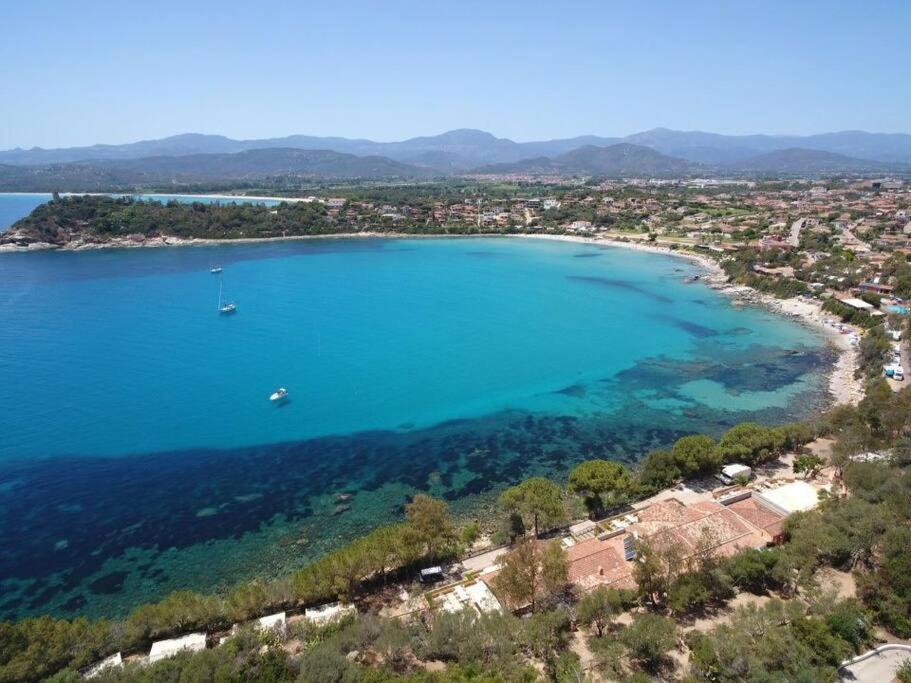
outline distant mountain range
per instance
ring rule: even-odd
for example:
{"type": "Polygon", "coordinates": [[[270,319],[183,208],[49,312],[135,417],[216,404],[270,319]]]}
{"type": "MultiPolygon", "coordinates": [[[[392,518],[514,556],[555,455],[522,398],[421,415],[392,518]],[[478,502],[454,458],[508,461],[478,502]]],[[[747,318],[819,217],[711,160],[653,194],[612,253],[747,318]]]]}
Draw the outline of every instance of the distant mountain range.
{"type": "Polygon", "coordinates": [[[886,162],[849,157],[843,154],[819,150],[800,148],[789,148],[774,151],[721,165],[721,169],[764,175],[784,174],[791,175],[813,175],[833,173],[886,173],[892,171],[907,172],[911,171],[911,165],[899,162],[886,162]]]}
{"type": "Polygon", "coordinates": [[[679,131],[658,128],[624,137],[581,136],[572,138],[520,143],[479,130],[459,129],[434,136],[413,138],[398,142],[376,142],[364,139],[295,135],[279,138],[235,140],[220,135],[187,134],[120,145],[101,145],[56,149],[35,148],[0,151],[0,164],[37,165],[104,159],[134,159],[155,156],[183,156],[199,154],[227,154],[267,148],[323,149],[360,156],[384,156],[400,162],[437,168],[445,165],[462,170],[495,163],[506,163],[543,156],[553,157],[587,145],[605,147],[623,142],[648,147],[666,155],[711,165],[728,163],[779,150],[798,148],[836,153],[855,158],[878,161],[911,163],[911,135],[870,133],[859,131],[847,131],[806,136],[781,136],[759,135],[733,136],[693,131],[679,131]]]}
{"type": "Polygon", "coordinates": [[[646,176],[661,177],[674,177],[700,175],[812,175],[846,173],[864,173],[911,172],[911,165],[858,159],[835,153],[799,148],[784,149],[730,162],[710,164],[696,162],[663,154],[648,147],[626,143],[621,143],[605,147],[586,146],[554,157],[539,157],[506,164],[496,164],[476,169],[476,174],[523,174],[596,175],[618,177],[646,176]]]}
{"type": "Polygon", "coordinates": [[[471,173],[539,173],[569,175],[638,176],[663,176],[731,174],[804,175],[839,173],[911,173],[911,134],[876,134],[854,131],[807,136],[729,136],[700,132],[680,132],[661,128],[620,138],[590,136],[520,143],[479,130],[461,129],[434,136],[413,138],[398,142],[375,142],[371,140],[297,135],[260,140],[236,140],[216,135],[188,134],[127,144],[55,149],[17,149],[0,152],[0,189],[38,190],[63,189],[79,191],[145,185],[251,182],[277,177],[328,178],[414,178],[471,173]]]}
{"type": "Polygon", "coordinates": [[[704,169],[700,165],[683,159],[667,156],[648,147],[626,143],[620,143],[607,146],[587,145],[553,157],[540,157],[522,160],[512,163],[496,164],[478,168],[474,173],[483,174],[504,174],[517,173],[571,175],[636,176],[676,176],[689,175],[704,169]]]}
{"type": "Polygon", "coordinates": [[[234,153],[196,154],[181,156],[159,156],[119,160],[98,160],[42,165],[0,165],[0,191],[99,191],[140,187],[176,185],[250,183],[287,178],[375,179],[380,178],[417,178],[439,174],[426,168],[409,165],[379,156],[358,156],[326,150],[276,148],[252,150],[234,153]]]}

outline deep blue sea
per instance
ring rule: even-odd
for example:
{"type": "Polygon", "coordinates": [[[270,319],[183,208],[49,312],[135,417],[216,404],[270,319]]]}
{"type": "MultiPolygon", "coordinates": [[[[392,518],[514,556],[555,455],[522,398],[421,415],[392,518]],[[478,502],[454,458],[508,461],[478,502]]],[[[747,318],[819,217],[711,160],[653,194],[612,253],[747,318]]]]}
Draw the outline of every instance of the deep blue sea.
{"type": "Polygon", "coordinates": [[[253,576],[278,576],[378,524],[398,518],[408,497],[421,490],[449,500],[458,512],[489,504],[497,492],[531,474],[565,475],[574,463],[594,456],[631,462],[687,433],[721,431],[747,418],[771,423],[797,419],[823,407],[830,353],[817,333],[756,308],[738,309],[704,284],[683,282],[698,267],[683,259],[606,247],[526,239],[316,240],[205,247],[0,254],[0,605],[0,618],[39,613],[113,615],[182,587],[212,591],[253,576]],[[234,316],[220,316],[216,310],[220,284],[239,308],[234,316]],[[292,398],[282,407],[269,402],[270,392],[286,386],[292,398]],[[352,493],[351,510],[337,511],[335,495],[352,493]]]}

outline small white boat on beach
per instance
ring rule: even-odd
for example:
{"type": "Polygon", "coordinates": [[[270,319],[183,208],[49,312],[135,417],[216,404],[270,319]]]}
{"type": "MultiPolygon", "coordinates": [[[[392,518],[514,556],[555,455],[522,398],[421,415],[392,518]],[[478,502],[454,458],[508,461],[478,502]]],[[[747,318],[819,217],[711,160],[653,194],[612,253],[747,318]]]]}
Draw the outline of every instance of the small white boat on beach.
{"type": "Polygon", "coordinates": [[[285,400],[288,396],[289,393],[287,389],[283,387],[279,387],[275,392],[270,395],[270,401],[275,402],[279,402],[285,400]]]}

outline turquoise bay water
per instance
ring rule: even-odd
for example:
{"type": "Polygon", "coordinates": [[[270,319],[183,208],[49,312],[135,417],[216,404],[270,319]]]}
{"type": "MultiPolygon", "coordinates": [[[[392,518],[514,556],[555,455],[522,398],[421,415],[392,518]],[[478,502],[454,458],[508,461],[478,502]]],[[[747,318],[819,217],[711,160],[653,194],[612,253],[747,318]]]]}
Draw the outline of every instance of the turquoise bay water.
{"type": "Polygon", "coordinates": [[[531,473],[563,476],[574,463],[589,457],[610,457],[633,463],[648,451],[694,431],[717,433],[745,419],[773,422],[799,418],[821,407],[830,354],[816,333],[758,309],[737,309],[703,284],[683,282],[697,267],[682,259],[604,247],[521,239],[318,240],[207,247],[0,255],[0,541],[0,617],[39,613],[113,615],[182,586],[211,591],[252,575],[279,575],[378,524],[395,519],[416,490],[444,497],[459,511],[488,503],[497,492],[531,473]],[[220,281],[239,311],[228,317],[216,313],[220,281]],[[267,397],[279,385],[290,389],[291,401],[276,407],[267,397]],[[337,510],[335,495],[352,492],[351,510],[337,510]],[[225,268],[221,277],[209,273],[215,263],[225,268]]]}

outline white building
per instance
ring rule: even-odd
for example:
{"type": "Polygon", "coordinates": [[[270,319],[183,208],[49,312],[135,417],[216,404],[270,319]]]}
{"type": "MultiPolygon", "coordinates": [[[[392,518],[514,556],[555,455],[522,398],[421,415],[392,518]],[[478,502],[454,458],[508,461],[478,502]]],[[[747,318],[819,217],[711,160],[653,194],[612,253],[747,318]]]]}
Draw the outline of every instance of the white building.
{"type": "Polygon", "coordinates": [[[458,612],[466,608],[472,609],[480,613],[502,611],[501,605],[496,597],[484,581],[477,580],[467,585],[461,584],[455,586],[453,590],[438,597],[441,603],[441,610],[448,612],[458,612]]]}
{"type": "Polygon", "coordinates": [[[148,659],[150,664],[175,655],[184,650],[194,652],[203,651],[206,647],[206,633],[192,633],[178,638],[154,642],[151,648],[148,659]]]}
{"type": "Polygon", "coordinates": [[[122,665],[122,657],[121,652],[117,652],[91,667],[84,673],[84,678],[89,679],[96,677],[105,670],[112,667],[118,667],[122,665]]]}
{"type": "Polygon", "coordinates": [[[847,298],[839,300],[844,304],[856,309],[861,310],[868,310],[876,308],[867,302],[860,299],[854,298],[847,298]]]}
{"type": "Polygon", "coordinates": [[[356,611],[353,605],[344,605],[337,602],[324,605],[317,608],[304,610],[304,618],[317,625],[324,625],[340,619],[349,614],[354,614],[356,611]]]}
{"type": "Polygon", "coordinates": [[[761,501],[776,511],[786,516],[796,512],[805,511],[815,508],[819,502],[819,489],[804,481],[800,480],[771,489],[762,491],[755,494],[761,501]]]}
{"type": "Polygon", "coordinates": [[[741,464],[730,464],[723,467],[719,476],[718,477],[723,483],[730,484],[734,482],[739,478],[744,478],[748,480],[752,477],[752,469],[748,466],[741,464]]]}
{"type": "Polygon", "coordinates": [[[274,631],[281,634],[284,634],[287,628],[286,612],[275,613],[258,619],[256,623],[261,630],[268,631],[274,631]]]}

